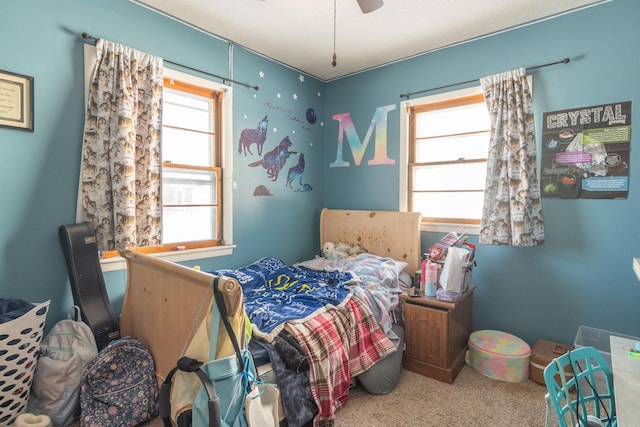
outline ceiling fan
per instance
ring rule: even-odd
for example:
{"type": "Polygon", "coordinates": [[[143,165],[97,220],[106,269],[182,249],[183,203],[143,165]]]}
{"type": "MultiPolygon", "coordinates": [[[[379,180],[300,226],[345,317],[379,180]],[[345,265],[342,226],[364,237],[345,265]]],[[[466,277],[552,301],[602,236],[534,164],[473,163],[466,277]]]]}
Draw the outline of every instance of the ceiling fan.
{"type": "Polygon", "coordinates": [[[368,13],[374,11],[383,6],[383,0],[357,0],[357,2],[363,13],[368,13]]]}
{"type": "MultiPolygon", "coordinates": [[[[356,0],[362,12],[366,14],[376,10],[383,6],[385,0],[356,0]]],[[[336,68],[337,64],[337,58],[335,44],[336,46],[336,34],[335,36],[336,28],[336,6],[337,0],[334,0],[334,52],[331,65],[336,68]]]]}

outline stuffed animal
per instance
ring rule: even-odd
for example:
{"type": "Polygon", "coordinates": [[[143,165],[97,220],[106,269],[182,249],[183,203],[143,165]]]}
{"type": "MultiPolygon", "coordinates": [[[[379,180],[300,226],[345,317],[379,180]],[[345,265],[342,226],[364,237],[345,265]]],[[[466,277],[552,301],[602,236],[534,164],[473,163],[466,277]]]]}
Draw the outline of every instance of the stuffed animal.
{"type": "Polygon", "coordinates": [[[333,255],[339,255],[346,258],[347,257],[354,256],[368,252],[359,244],[350,244],[342,242],[335,243],[331,242],[325,242],[322,248],[321,253],[322,257],[327,257],[333,255]]]}
{"type": "Polygon", "coordinates": [[[350,256],[351,246],[350,244],[342,242],[338,242],[335,246],[335,253],[336,253],[344,257],[346,257],[350,256]]]}
{"type": "Polygon", "coordinates": [[[363,253],[367,253],[366,249],[362,246],[359,244],[355,244],[351,246],[349,250],[349,256],[355,256],[363,253]]]}
{"type": "Polygon", "coordinates": [[[325,242],[322,248],[322,256],[327,257],[334,255],[339,255],[343,257],[348,257],[349,255],[350,246],[346,243],[338,242],[336,245],[332,242],[325,242]]]}
{"type": "Polygon", "coordinates": [[[329,256],[335,252],[335,244],[331,242],[325,242],[322,247],[321,252],[321,256],[325,257],[329,256]]]}

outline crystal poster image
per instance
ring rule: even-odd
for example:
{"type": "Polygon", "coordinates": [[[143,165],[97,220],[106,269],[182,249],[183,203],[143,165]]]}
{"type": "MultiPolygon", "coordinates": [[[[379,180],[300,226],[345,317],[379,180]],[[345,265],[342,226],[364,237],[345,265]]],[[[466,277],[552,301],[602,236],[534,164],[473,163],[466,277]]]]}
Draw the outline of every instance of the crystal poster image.
{"type": "Polygon", "coordinates": [[[599,105],[543,113],[543,118],[541,188],[543,197],[570,199],[626,199],[628,194],[630,146],[631,140],[631,101],[599,105]]]}

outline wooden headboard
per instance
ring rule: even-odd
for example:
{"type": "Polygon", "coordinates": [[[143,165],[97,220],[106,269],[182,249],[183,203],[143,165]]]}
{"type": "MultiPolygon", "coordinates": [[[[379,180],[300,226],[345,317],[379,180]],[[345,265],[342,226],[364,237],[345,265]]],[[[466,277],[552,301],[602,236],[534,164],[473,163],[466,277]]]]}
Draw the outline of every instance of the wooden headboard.
{"type": "Polygon", "coordinates": [[[406,262],[408,265],[405,271],[412,276],[419,269],[421,253],[420,246],[420,213],[414,212],[380,211],[350,210],[335,210],[326,208],[321,211],[320,226],[320,244],[322,245],[326,242],[360,244],[370,253],[380,256],[392,258],[396,260],[406,262]]]}

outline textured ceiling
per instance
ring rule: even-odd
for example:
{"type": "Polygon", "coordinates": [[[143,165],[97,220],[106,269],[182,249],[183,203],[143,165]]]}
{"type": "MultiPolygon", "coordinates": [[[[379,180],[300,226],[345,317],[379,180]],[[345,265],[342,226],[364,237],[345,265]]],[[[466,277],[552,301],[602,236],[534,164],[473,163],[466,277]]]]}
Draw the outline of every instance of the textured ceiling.
{"type": "Polygon", "coordinates": [[[385,4],[377,10],[364,15],[355,0],[336,0],[335,52],[337,56],[337,66],[331,66],[334,49],[334,0],[130,0],[136,3],[191,25],[324,81],[328,81],[437,49],[534,22],[610,0],[385,0],[385,4]]]}

